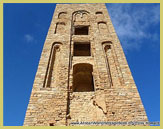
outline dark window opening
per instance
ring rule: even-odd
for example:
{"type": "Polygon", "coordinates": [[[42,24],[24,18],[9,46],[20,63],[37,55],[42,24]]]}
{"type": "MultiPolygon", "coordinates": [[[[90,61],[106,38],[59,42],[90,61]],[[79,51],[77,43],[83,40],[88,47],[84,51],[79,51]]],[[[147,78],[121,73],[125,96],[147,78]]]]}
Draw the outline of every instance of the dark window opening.
{"type": "Polygon", "coordinates": [[[54,123],[51,123],[48,125],[53,126],[54,126],[54,123]]]}
{"type": "Polygon", "coordinates": [[[104,14],[101,12],[96,12],[96,14],[104,14]]]}
{"type": "Polygon", "coordinates": [[[88,33],[89,30],[88,28],[90,27],[87,26],[76,26],[74,32],[75,35],[88,35],[89,31],[88,33]]]}
{"type": "Polygon", "coordinates": [[[79,43],[81,42],[75,42],[74,45],[74,54],[72,55],[77,56],[91,56],[90,49],[90,43],[89,42],[85,42],[79,43]]]}
{"type": "Polygon", "coordinates": [[[73,70],[73,92],[85,92],[94,91],[94,85],[92,71],[93,73],[93,66],[91,64],[81,63],[82,64],[78,64],[74,65],[73,70]]]}

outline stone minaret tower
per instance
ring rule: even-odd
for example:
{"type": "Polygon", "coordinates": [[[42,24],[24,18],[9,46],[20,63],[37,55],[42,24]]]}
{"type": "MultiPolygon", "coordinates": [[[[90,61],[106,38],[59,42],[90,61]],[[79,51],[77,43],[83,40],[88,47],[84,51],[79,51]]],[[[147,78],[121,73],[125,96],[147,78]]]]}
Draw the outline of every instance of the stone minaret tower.
{"type": "Polygon", "coordinates": [[[48,33],[46,38],[41,57],[35,79],[24,123],[25,126],[45,126],[66,125],[70,125],[74,122],[109,122],[148,121],[147,117],[134,81],[132,76],[123,51],[109,16],[105,4],[57,4],[48,33]]]}

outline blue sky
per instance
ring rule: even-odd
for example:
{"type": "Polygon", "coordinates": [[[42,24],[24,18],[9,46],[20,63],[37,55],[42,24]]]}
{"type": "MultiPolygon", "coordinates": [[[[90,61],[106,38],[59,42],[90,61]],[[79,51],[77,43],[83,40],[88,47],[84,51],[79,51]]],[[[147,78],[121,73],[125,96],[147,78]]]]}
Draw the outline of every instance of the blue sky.
{"type": "MultiPolygon", "coordinates": [[[[19,126],[23,125],[25,114],[33,84],[42,49],[51,20],[55,6],[55,4],[4,4],[4,102],[3,106],[4,110],[4,126],[19,126]]],[[[106,4],[108,10],[112,20],[114,26],[120,40],[126,56],[128,63],[137,86],[139,92],[148,117],[149,121],[160,121],[160,4],[106,4]]]]}

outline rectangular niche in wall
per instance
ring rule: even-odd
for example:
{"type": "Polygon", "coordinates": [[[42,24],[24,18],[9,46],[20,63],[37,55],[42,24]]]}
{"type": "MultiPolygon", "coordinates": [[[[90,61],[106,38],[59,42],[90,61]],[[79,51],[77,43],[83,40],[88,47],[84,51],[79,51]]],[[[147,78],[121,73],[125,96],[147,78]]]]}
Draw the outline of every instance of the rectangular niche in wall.
{"type": "Polygon", "coordinates": [[[74,42],[74,54],[72,55],[77,56],[91,56],[90,47],[90,43],[88,42],[74,42]]]}
{"type": "Polygon", "coordinates": [[[85,92],[94,91],[94,85],[92,71],[93,73],[93,66],[91,64],[85,63],[78,63],[80,64],[75,64],[73,67],[73,92],[85,92]]]}
{"type": "Polygon", "coordinates": [[[89,27],[87,26],[75,26],[74,29],[74,35],[88,35],[89,33],[89,27]]]}

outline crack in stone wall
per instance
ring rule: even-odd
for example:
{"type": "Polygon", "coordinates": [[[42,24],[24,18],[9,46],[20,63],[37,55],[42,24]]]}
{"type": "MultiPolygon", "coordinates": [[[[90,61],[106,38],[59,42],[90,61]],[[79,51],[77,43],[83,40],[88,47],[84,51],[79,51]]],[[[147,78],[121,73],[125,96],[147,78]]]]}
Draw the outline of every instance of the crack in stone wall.
{"type": "Polygon", "coordinates": [[[107,111],[105,110],[99,105],[98,104],[94,99],[93,101],[93,105],[96,106],[101,110],[102,110],[103,114],[106,115],[107,115],[107,111]]]}

